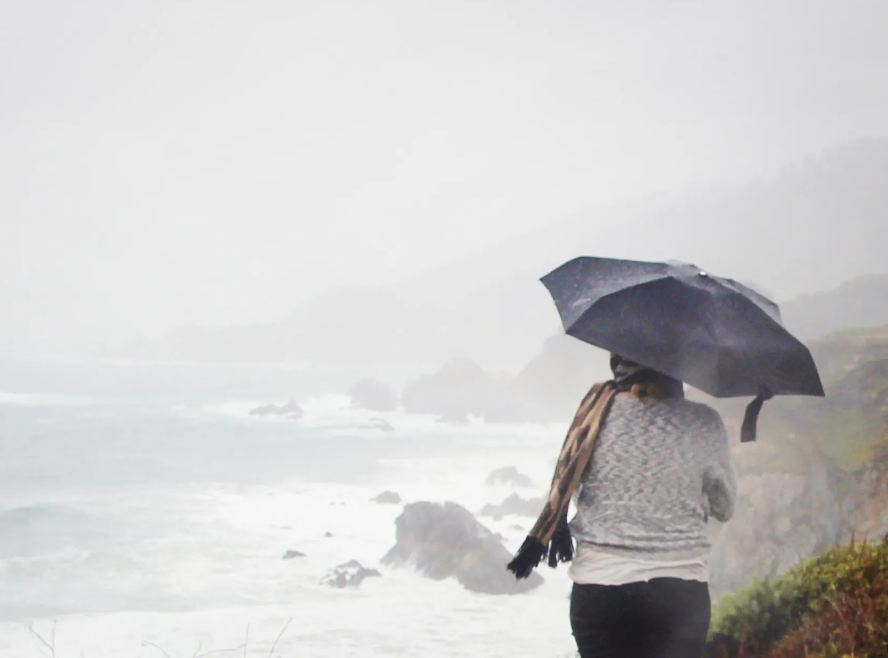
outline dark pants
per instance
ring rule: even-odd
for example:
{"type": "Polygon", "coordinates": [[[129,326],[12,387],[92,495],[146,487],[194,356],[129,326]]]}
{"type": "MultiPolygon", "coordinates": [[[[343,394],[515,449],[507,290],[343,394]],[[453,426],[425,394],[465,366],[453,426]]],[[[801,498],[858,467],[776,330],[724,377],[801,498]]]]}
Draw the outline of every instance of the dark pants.
{"type": "Polygon", "coordinates": [[[571,596],[570,613],[572,630],[581,658],[700,658],[703,652],[710,620],[710,597],[707,583],[673,578],[657,578],[649,581],[616,586],[574,584],[571,596]]]}

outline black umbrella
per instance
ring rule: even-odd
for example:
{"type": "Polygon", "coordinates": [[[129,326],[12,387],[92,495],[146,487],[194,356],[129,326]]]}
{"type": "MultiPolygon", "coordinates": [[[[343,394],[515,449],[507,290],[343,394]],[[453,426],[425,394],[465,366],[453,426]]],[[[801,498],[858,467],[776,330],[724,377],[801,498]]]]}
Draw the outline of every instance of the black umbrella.
{"type": "Polygon", "coordinates": [[[552,296],[567,334],[674,377],[716,397],[756,396],[744,423],[743,440],[754,440],[754,421],[763,401],[774,395],[825,395],[811,352],[783,327],[778,306],[762,295],[732,280],[713,276],[691,264],[643,262],[579,256],[540,279],[552,296]]]}

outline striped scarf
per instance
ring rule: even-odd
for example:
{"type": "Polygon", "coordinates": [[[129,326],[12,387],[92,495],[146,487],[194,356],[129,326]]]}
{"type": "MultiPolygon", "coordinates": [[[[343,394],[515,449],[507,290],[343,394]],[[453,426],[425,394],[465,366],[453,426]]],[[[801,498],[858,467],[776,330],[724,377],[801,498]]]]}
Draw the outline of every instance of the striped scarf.
{"type": "Polygon", "coordinates": [[[569,561],[573,558],[573,545],[567,521],[569,504],[590,459],[597,439],[615,396],[623,388],[618,382],[639,369],[636,365],[630,372],[615,372],[616,380],[594,385],[580,404],[566,437],[557,462],[548,498],[538,519],[516,555],[507,567],[518,579],[528,577],[534,568],[548,555],[548,565],[554,568],[558,562],[569,561]]]}

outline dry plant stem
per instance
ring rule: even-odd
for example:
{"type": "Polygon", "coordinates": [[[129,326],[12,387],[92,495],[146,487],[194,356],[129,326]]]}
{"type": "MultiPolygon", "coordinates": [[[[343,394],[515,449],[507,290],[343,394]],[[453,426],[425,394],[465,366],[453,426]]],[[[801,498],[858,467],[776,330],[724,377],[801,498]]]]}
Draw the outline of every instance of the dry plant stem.
{"type": "Polygon", "coordinates": [[[32,621],[29,625],[29,632],[45,647],[50,651],[50,657],[55,658],[55,628],[53,627],[51,634],[51,640],[47,641],[41,634],[34,629],[32,621]]]}
{"type": "Polygon", "coordinates": [[[286,631],[292,621],[292,617],[288,619],[288,620],[276,639],[272,646],[267,658],[273,658],[273,654],[279,641],[283,635],[286,631]]]}
{"type": "Polygon", "coordinates": [[[154,648],[162,653],[167,658],[172,658],[164,649],[157,645],[151,642],[147,641],[142,641],[141,644],[143,647],[147,647],[154,648]]]}

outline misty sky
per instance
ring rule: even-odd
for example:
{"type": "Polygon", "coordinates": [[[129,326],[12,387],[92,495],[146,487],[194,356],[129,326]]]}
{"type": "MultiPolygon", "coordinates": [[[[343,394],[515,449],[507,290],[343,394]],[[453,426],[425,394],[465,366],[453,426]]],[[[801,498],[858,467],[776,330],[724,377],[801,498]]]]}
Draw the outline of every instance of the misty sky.
{"type": "Polygon", "coordinates": [[[332,286],[393,281],[585,206],[718,180],[743,180],[820,149],[858,136],[888,134],[885,26],[888,4],[879,0],[716,3],[697,1],[615,3],[591,0],[301,2],[61,0],[5,0],[0,6],[0,337],[4,351],[94,346],[191,324],[214,326],[276,317],[305,298],[332,286]]]}

